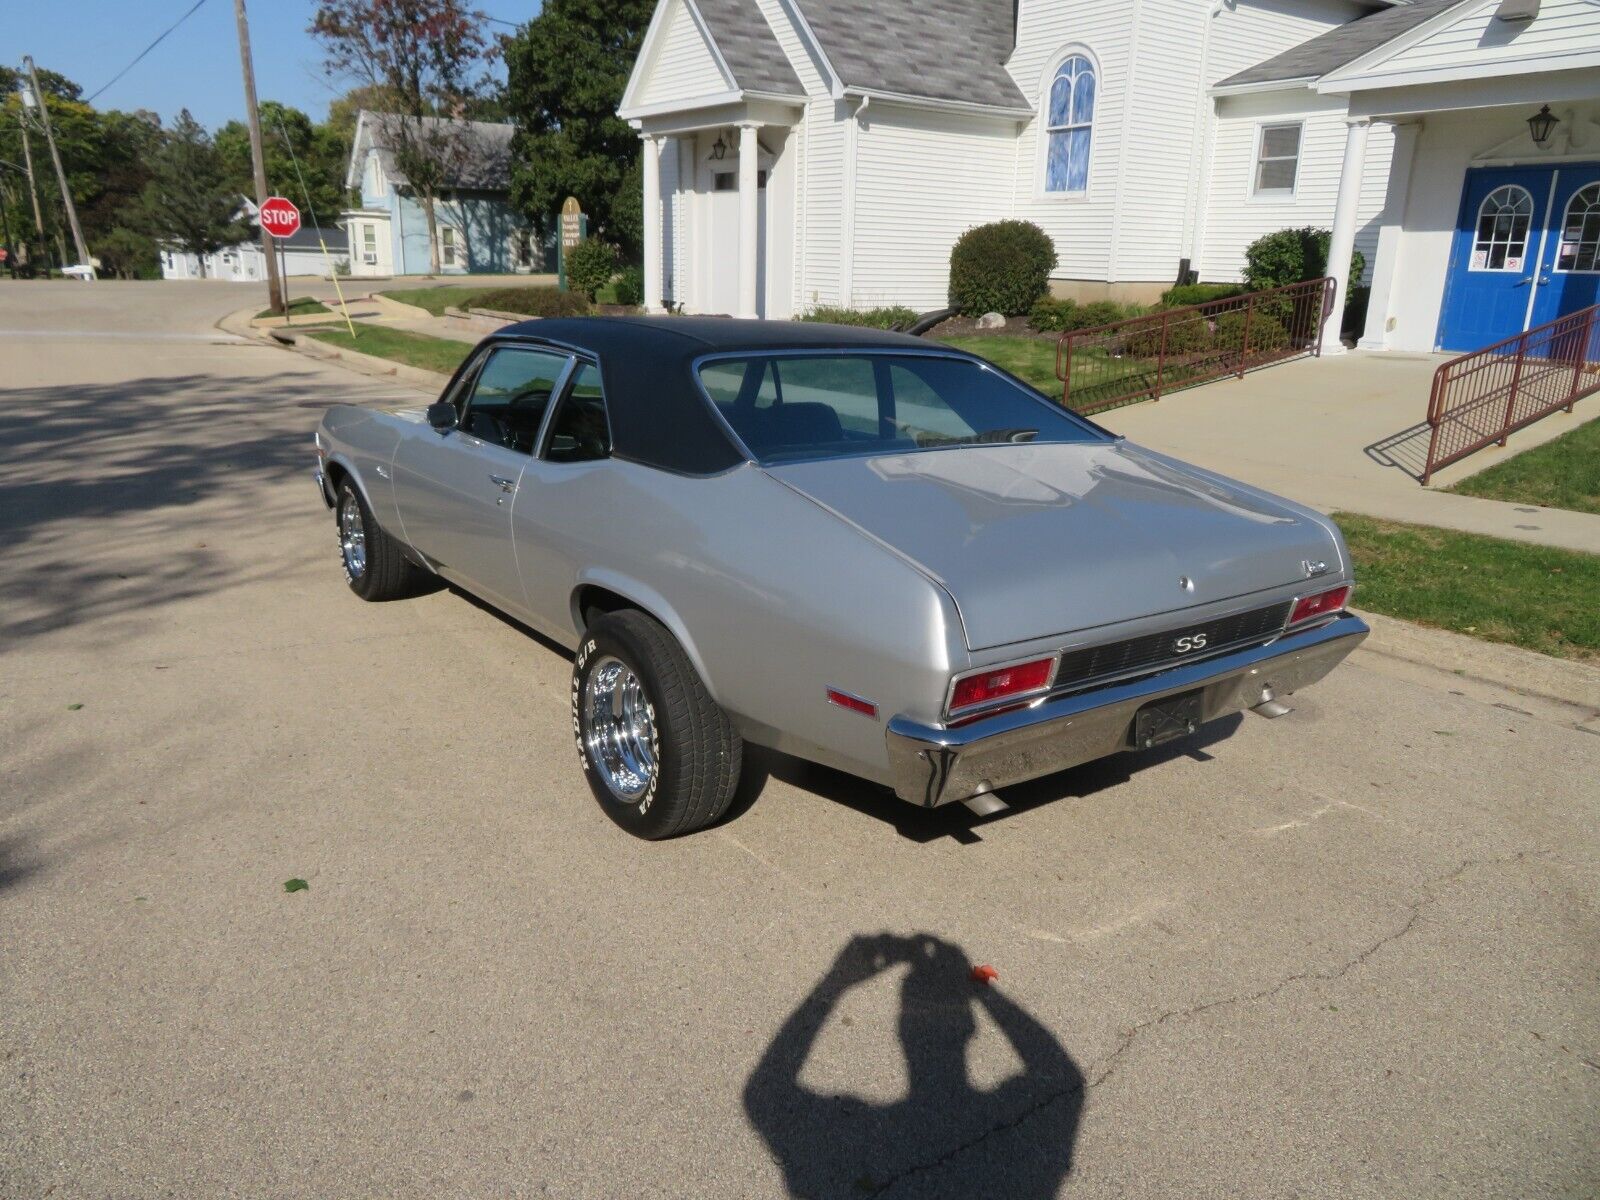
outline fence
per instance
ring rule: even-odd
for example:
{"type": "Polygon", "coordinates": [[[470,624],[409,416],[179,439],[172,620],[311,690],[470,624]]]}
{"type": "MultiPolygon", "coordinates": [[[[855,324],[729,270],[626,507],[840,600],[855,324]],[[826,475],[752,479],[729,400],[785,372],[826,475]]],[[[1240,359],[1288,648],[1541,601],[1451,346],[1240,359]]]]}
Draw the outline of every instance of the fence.
{"type": "Polygon", "coordinates": [[[1303,355],[1319,355],[1323,327],[1333,303],[1334,280],[1322,278],[1182,308],[1174,308],[1101,326],[1064,333],[1057,344],[1056,374],[1063,384],[1063,405],[1087,415],[1146,399],[1159,399],[1164,392],[1232,375],[1241,376],[1249,369],[1303,355]]]}
{"type": "Polygon", "coordinates": [[[1428,485],[1434,472],[1496,442],[1503,447],[1509,434],[1562,408],[1571,413],[1576,401],[1600,389],[1600,357],[1595,348],[1600,329],[1600,305],[1594,305],[1442,364],[1434,374],[1427,420],[1432,429],[1422,483],[1428,485]]]}

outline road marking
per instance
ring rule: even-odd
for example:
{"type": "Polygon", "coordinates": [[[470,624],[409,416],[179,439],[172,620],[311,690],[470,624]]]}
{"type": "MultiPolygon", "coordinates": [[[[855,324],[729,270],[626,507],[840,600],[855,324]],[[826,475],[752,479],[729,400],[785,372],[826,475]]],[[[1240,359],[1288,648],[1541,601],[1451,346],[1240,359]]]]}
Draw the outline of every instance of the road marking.
{"type": "Polygon", "coordinates": [[[1352,809],[1376,817],[1380,815],[1373,810],[1351,802],[1341,800],[1328,803],[1310,813],[1306,817],[1249,831],[1256,836],[1270,836],[1293,829],[1308,827],[1313,822],[1339,809],[1352,809]]]}

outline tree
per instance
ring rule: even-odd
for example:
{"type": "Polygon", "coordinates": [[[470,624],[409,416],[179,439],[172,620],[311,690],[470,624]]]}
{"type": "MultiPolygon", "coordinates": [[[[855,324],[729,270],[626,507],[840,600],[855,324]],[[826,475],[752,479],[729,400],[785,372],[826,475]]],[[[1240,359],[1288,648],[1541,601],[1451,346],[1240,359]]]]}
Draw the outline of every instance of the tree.
{"type": "Polygon", "coordinates": [[[628,195],[628,173],[640,157],[639,135],[615,114],[654,7],[653,0],[547,0],[539,15],[501,43],[508,70],[507,109],[518,128],[513,143],[512,199],[536,227],[548,234],[564,197],[574,195],[592,220],[592,232],[622,246],[630,258],[637,258],[642,240],[642,217],[631,218],[639,209],[640,198],[628,195]]]}
{"type": "Polygon", "coordinates": [[[464,120],[475,97],[483,90],[483,80],[475,75],[493,54],[481,32],[484,16],[455,0],[322,0],[309,30],[324,44],[328,73],[360,79],[369,87],[381,88],[393,101],[382,129],[386,143],[406,184],[422,203],[428,230],[431,273],[439,272],[436,204],[442,191],[456,178],[469,149],[464,120]]]}
{"type": "MultiPolygon", "coordinates": [[[[343,183],[350,147],[350,137],[330,123],[317,125],[302,111],[272,100],[259,104],[268,192],[288,197],[303,209],[309,200],[308,224],[314,213],[319,224],[329,224],[347,206],[348,195],[343,183]]],[[[253,195],[254,185],[248,126],[236,119],[219,128],[214,141],[230,186],[242,194],[253,195]]]]}
{"type": "Polygon", "coordinates": [[[143,230],[156,239],[201,257],[250,238],[253,230],[240,213],[242,196],[230,185],[219,153],[205,129],[184,109],[153,155],[151,165],[154,176],[142,194],[143,230]]]}

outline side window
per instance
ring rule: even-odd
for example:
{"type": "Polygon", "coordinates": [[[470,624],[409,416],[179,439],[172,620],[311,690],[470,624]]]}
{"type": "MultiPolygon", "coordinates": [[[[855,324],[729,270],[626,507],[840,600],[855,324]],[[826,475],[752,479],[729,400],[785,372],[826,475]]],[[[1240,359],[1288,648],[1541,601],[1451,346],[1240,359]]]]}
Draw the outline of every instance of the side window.
{"type": "Polygon", "coordinates": [[[551,462],[566,463],[588,462],[608,458],[612,449],[599,367],[581,362],[554,415],[544,458],[551,462]]]}
{"type": "Polygon", "coordinates": [[[1259,131],[1253,190],[1254,195],[1286,197],[1293,196],[1296,188],[1302,129],[1299,123],[1262,126],[1259,131]]]}
{"type": "Polygon", "coordinates": [[[555,389],[569,361],[566,356],[547,351],[515,347],[503,347],[493,351],[478,372],[459,424],[463,431],[487,442],[530,455],[534,452],[539,430],[555,389]]]}

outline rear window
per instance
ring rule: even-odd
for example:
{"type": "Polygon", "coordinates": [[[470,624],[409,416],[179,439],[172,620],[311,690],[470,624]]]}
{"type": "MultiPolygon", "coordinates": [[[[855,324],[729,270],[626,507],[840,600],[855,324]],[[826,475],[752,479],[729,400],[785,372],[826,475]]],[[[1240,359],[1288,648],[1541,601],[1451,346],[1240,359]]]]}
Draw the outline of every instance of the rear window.
{"type": "Polygon", "coordinates": [[[707,394],[750,451],[763,463],[864,454],[900,453],[1009,442],[1082,442],[1102,439],[1095,429],[995,372],[967,360],[929,355],[863,354],[823,354],[714,359],[702,365],[699,375],[707,394]]]}

